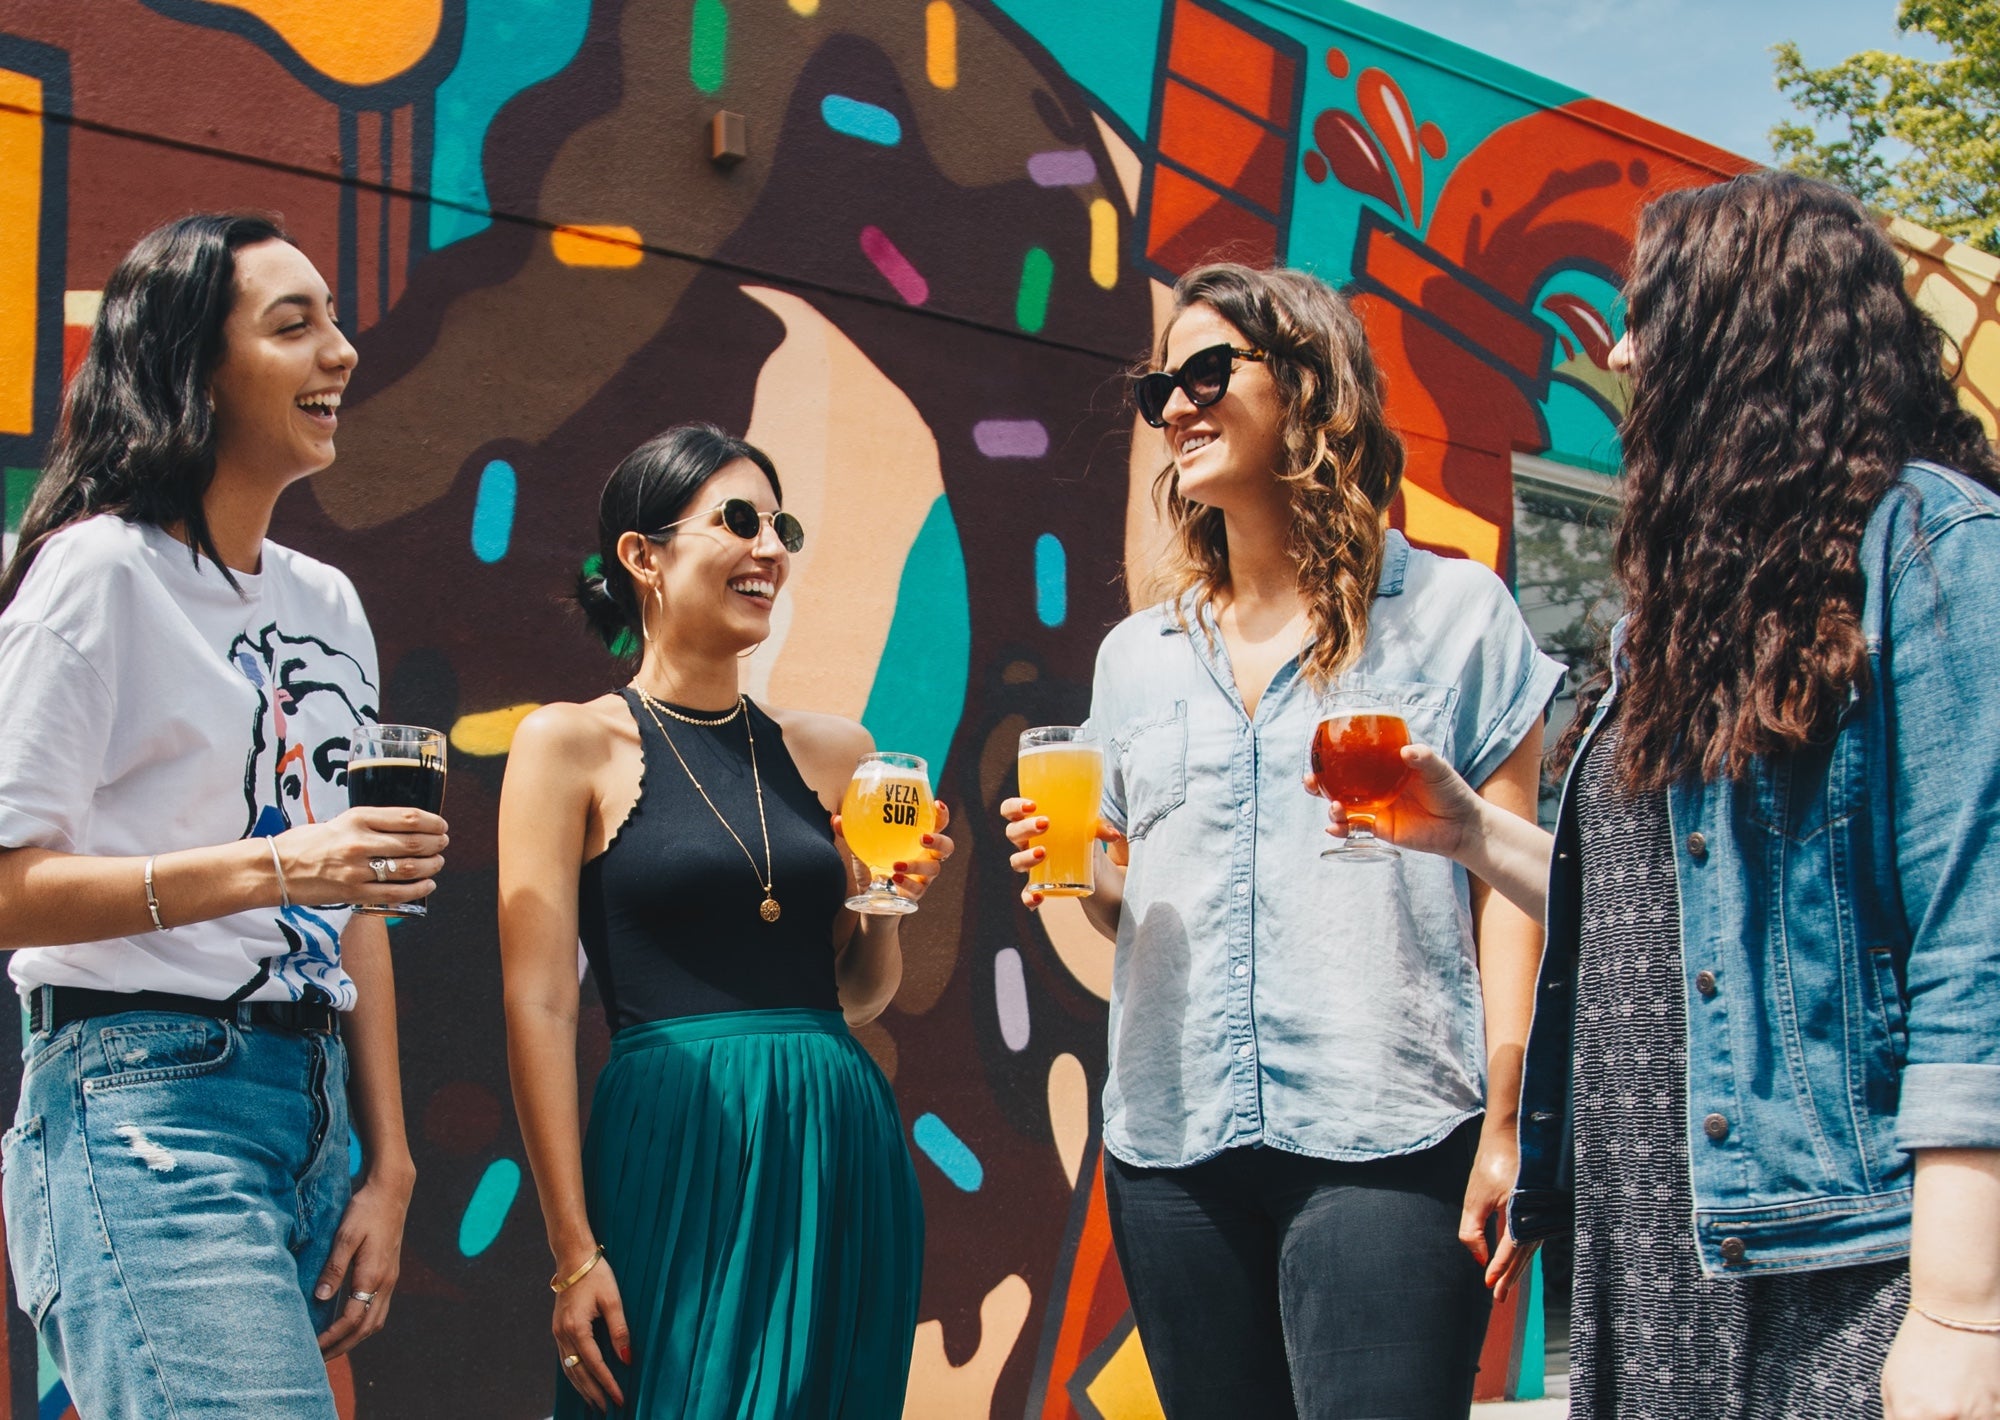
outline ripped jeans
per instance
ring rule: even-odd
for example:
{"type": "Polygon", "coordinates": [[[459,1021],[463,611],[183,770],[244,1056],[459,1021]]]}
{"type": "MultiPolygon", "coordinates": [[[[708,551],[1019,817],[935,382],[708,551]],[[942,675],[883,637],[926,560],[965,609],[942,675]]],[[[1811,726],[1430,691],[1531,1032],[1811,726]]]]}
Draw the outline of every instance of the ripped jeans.
{"type": "Polygon", "coordinates": [[[188,1419],[335,1420],[335,1403],[315,1339],[336,1311],[310,1297],[349,1197],[345,1048],[337,1037],[162,1012],[130,1012],[77,1021],[29,1039],[16,1124],[0,1142],[4,1163],[6,1243],[17,1294],[59,1367],[80,1413],[94,1420],[188,1419]]]}

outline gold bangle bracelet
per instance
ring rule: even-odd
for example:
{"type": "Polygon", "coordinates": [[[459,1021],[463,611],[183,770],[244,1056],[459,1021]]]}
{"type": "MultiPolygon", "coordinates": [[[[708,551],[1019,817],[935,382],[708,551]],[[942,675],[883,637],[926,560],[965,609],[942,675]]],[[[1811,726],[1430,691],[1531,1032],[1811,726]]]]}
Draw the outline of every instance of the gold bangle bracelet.
{"type": "Polygon", "coordinates": [[[559,1295],[578,1282],[594,1268],[605,1253],[605,1246],[600,1243],[594,1249],[585,1262],[565,1279],[559,1272],[552,1276],[549,1285],[552,1292],[559,1295]]]}
{"type": "Polygon", "coordinates": [[[1909,1310],[1938,1326],[1955,1331],[1986,1335],[2000,1335],[2000,1320],[1990,1321],[1973,1321],[1943,1316],[1912,1303],[1909,1310]]]}

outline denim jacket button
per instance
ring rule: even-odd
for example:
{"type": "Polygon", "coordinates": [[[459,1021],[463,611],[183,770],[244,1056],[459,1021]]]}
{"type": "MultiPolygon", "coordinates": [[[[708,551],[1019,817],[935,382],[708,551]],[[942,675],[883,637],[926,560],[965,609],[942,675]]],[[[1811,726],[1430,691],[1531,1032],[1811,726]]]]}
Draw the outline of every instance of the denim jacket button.
{"type": "Polygon", "coordinates": [[[1730,1131],[1730,1124],[1726,1117],[1718,1112],[1707,1115],[1703,1122],[1703,1130],[1709,1138],[1719,1142],[1727,1138],[1730,1131]]]}
{"type": "Polygon", "coordinates": [[[1703,969],[1698,972],[1695,977],[1695,986],[1700,995],[1705,998],[1715,996],[1717,988],[1717,979],[1713,970],[1703,969]]]}
{"type": "Polygon", "coordinates": [[[1686,841],[1687,850],[1692,858],[1697,862],[1704,861],[1707,856],[1707,845],[1705,837],[1701,832],[1697,831],[1689,834],[1686,841]]]}
{"type": "Polygon", "coordinates": [[[1719,1249],[1725,1263],[1731,1265],[1740,1265],[1745,1259],[1747,1252],[1746,1244],[1741,1238],[1727,1237],[1721,1241],[1719,1249]]]}

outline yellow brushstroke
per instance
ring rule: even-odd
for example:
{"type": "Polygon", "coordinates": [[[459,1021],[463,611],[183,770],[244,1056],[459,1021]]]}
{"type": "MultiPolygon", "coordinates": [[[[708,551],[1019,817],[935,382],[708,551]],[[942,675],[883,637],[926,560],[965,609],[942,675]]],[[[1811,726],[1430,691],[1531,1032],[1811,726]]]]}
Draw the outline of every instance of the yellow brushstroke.
{"type": "Polygon", "coordinates": [[[1953,341],[1963,342],[1973,329],[1978,319],[1978,307],[1974,298],[1942,272],[1932,272],[1924,277],[1914,294],[1915,303],[1933,318],[1953,341]]]}
{"type": "Polygon", "coordinates": [[[790,7],[800,16],[811,17],[818,12],[820,0],[789,0],[790,7]]]}
{"type": "Polygon", "coordinates": [[[620,225],[565,225],[557,228],[551,235],[551,248],[557,259],[567,266],[577,267],[627,268],[639,265],[644,256],[641,234],[633,227],[620,225]]]}
{"type": "Polygon", "coordinates": [[[34,388],[42,187],[42,85],[36,78],[10,71],[0,71],[0,164],[0,433],[25,435],[34,433],[34,388]]]}
{"type": "Polygon", "coordinates": [[[309,65],[339,83],[360,86],[379,84],[411,68],[427,54],[438,36],[444,0],[347,0],[344,4],[322,0],[214,0],[219,4],[244,11],[264,21],[309,65]]]}
{"type": "Polygon", "coordinates": [[[1164,1411],[1150,1374],[1136,1327],[1084,1389],[1104,1420],[1164,1420],[1164,1411]]]}
{"type": "Polygon", "coordinates": [[[1082,1158],[1087,1144],[1089,1127],[1089,1088],[1084,1068],[1074,1054],[1062,1053],[1051,1062],[1047,1083],[1047,1096],[1051,1129],[1060,1163],[1071,1186],[1075,1186],[1080,1174],[1082,1158]]]}
{"type": "Polygon", "coordinates": [[[1046,899],[1038,914],[1051,943],[1064,966],[1078,983],[1099,999],[1108,1001],[1111,991],[1113,944],[1094,928],[1085,915],[1080,899],[1072,898],[1046,899]]]}
{"type": "Polygon", "coordinates": [[[507,754],[513,737],[521,722],[538,707],[538,703],[529,702],[495,710],[461,716],[454,724],[448,737],[452,747],[467,754],[483,758],[507,754]]]}
{"type": "Polygon", "coordinates": [[[746,689],[754,696],[859,719],[868,699],[894,613],[907,554],[944,487],[937,441],[913,402],[814,306],[789,292],[746,286],[743,292],[783,321],[787,335],[767,359],[757,380],[748,439],[771,455],[784,480],[786,506],[810,531],[804,550],[792,557],[789,584],[778,600],[771,636],[747,663],[746,689]]]}
{"type": "Polygon", "coordinates": [[[1410,538],[1430,545],[1454,548],[1496,570],[1501,536],[1501,528],[1432,493],[1410,478],[1401,484],[1405,508],[1405,531],[1410,538]]]}
{"type": "Polygon", "coordinates": [[[1987,425],[1990,434],[1994,428],[1992,409],[2000,404],[2000,323],[1988,322],[1978,328],[1965,348],[1961,380],[1977,397],[1978,403],[1963,401],[1987,425]]]}
{"type": "Polygon", "coordinates": [[[991,1414],[995,1387],[1030,1312],[1033,1291],[1022,1277],[1010,1274],[987,1293],[980,1306],[981,1335],[976,1353],[962,1366],[952,1367],[945,1354],[942,1323],[932,1319],[916,1327],[903,1420],[957,1420],[991,1414]]]}
{"type": "Polygon", "coordinates": [[[1112,203],[1102,197],[1092,200],[1089,211],[1091,232],[1089,265],[1092,278],[1101,288],[1110,289],[1116,285],[1119,271],[1118,250],[1118,217],[1112,203]]]}
{"type": "Polygon", "coordinates": [[[928,77],[935,88],[954,89],[958,81],[958,49],[956,16],[948,0],[934,0],[926,7],[926,60],[928,77]]]}

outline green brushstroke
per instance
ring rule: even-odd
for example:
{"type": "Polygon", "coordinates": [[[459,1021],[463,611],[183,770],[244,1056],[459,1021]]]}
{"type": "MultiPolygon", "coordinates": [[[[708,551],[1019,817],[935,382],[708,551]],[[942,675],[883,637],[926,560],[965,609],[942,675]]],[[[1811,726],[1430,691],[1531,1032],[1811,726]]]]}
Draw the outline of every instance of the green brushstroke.
{"type": "Polygon", "coordinates": [[[722,0],[695,0],[689,60],[690,80],[703,94],[712,94],[721,88],[725,80],[728,14],[722,0]]]}
{"type": "Polygon", "coordinates": [[[1023,330],[1032,333],[1039,333],[1045,324],[1054,272],[1053,258],[1042,247],[1031,247],[1024,257],[1016,303],[1016,322],[1023,330]]]}

